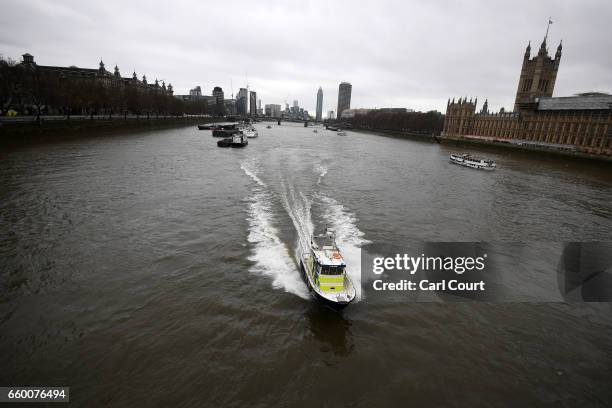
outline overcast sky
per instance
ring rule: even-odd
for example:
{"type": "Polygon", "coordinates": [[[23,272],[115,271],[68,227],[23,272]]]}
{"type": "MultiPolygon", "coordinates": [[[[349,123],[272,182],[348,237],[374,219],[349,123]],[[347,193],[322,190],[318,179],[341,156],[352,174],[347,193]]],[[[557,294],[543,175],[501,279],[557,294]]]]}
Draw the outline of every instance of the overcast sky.
{"type": "Polygon", "coordinates": [[[523,54],[529,39],[535,52],[544,38],[548,16],[552,17],[548,48],[553,55],[559,42],[563,38],[563,54],[554,96],[565,96],[584,91],[612,91],[612,0],[498,1],[359,1],[145,1],[67,1],[21,0],[2,3],[0,18],[0,55],[20,60],[23,53],[30,52],[41,65],[72,65],[95,68],[101,57],[110,71],[117,63],[123,76],[130,76],[134,68],[140,77],[145,73],[150,81],[157,77],[173,84],[176,93],[182,94],[199,84],[207,95],[218,84],[229,98],[232,81],[234,94],[248,82],[263,104],[299,101],[300,105],[314,113],[317,88],[322,86],[324,94],[324,112],[336,110],[338,85],[342,80],[353,84],[351,107],[405,107],[417,110],[445,110],[448,97],[478,97],[480,106],[486,97],[492,109],[512,108],[523,54]]]}

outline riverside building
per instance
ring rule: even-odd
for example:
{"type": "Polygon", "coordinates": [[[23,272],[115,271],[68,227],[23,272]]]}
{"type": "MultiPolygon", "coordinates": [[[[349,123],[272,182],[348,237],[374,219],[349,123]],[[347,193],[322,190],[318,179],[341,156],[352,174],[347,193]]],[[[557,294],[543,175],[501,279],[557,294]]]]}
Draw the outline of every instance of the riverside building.
{"type": "Polygon", "coordinates": [[[342,82],[339,86],[338,98],[337,113],[338,118],[340,118],[345,109],[350,109],[351,96],[352,90],[352,85],[347,82],[342,82]]]}
{"type": "Polygon", "coordinates": [[[485,142],[506,143],[524,146],[579,153],[597,156],[612,156],[612,95],[604,93],[592,92],[563,97],[552,97],[562,54],[562,43],[558,45],[554,58],[548,55],[546,36],[536,54],[532,59],[530,43],[525,49],[515,100],[514,110],[506,113],[503,108],[497,113],[489,112],[487,99],[477,113],[477,99],[473,101],[466,98],[448,100],[442,136],[452,139],[471,139],[485,142]]]}

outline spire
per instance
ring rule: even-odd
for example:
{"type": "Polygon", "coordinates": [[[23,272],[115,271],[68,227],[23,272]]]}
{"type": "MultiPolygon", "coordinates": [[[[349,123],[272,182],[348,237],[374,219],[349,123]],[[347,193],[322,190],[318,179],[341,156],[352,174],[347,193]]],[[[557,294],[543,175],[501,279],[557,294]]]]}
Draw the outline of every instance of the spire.
{"type": "Polygon", "coordinates": [[[119,69],[117,65],[115,65],[114,71],[114,75],[117,77],[121,76],[120,75],[119,69]]]}
{"type": "Polygon", "coordinates": [[[137,80],[137,75],[135,71],[134,69],[133,76],[132,78],[135,80],[137,80]]]}
{"type": "Polygon", "coordinates": [[[561,39],[559,46],[558,44],[557,50],[555,56],[557,58],[559,58],[561,56],[562,52],[562,41],[561,39]]]}
{"type": "Polygon", "coordinates": [[[99,65],[99,73],[103,74],[105,71],[105,66],[101,58],[99,65]]]}
{"type": "Polygon", "coordinates": [[[530,41],[529,40],[528,46],[526,48],[525,55],[524,53],[525,58],[529,58],[530,57],[531,47],[530,41]]]}
{"type": "Polygon", "coordinates": [[[545,37],[541,45],[539,50],[538,55],[542,55],[540,54],[546,55],[547,53],[547,48],[546,39],[545,37]]]}
{"type": "Polygon", "coordinates": [[[147,82],[146,75],[143,75],[142,80],[143,84],[145,84],[146,86],[147,82]]]}

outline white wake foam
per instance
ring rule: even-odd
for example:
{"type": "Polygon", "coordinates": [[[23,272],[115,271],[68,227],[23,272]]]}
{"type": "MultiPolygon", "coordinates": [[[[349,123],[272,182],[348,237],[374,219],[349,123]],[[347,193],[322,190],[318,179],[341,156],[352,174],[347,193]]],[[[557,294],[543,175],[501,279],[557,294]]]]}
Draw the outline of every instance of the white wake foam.
{"type": "Polygon", "coordinates": [[[314,227],[311,216],[311,201],[302,193],[296,194],[293,184],[281,182],[282,192],[281,191],[282,204],[293,223],[298,236],[298,244],[296,251],[299,257],[303,253],[310,252],[310,240],[312,236],[314,227]]]}
{"type": "Polygon", "coordinates": [[[248,241],[253,245],[252,255],[248,258],[255,263],[249,272],[266,276],[272,279],[272,284],[274,288],[282,289],[306,299],[309,295],[306,287],[290,256],[288,249],[278,236],[278,231],[274,226],[274,220],[272,206],[272,196],[265,188],[266,184],[259,177],[260,168],[257,162],[247,161],[240,164],[243,171],[257,183],[253,190],[253,194],[249,199],[248,221],[249,227],[248,241]]]}
{"type": "Polygon", "coordinates": [[[362,298],[361,287],[361,246],[370,242],[364,238],[364,234],[357,226],[357,220],[356,216],[341,204],[335,200],[322,194],[318,194],[317,197],[323,205],[324,210],[322,215],[327,222],[329,226],[335,230],[337,243],[347,263],[347,271],[356,288],[358,301],[362,298]]]}
{"type": "Polygon", "coordinates": [[[327,173],[328,171],[327,167],[322,164],[319,164],[315,169],[318,173],[317,185],[319,185],[320,184],[327,173]]]}
{"type": "Polygon", "coordinates": [[[260,166],[258,162],[254,160],[246,160],[241,163],[241,169],[252,179],[261,187],[266,187],[266,184],[260,179],[258,175],[261,170],[260,166]]]}

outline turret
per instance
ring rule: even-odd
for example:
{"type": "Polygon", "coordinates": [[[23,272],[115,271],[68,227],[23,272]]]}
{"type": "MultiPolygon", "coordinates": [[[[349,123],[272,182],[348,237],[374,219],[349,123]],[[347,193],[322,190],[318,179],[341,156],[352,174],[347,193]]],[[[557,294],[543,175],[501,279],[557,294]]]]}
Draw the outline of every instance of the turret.
{"type": "Polygon", "coordinates": [[[481,113],[486,114],[490,113],[488,111],[488,99],[486,99],[482,108],[481,113]]]}
{"type": "Polygon", "coordinates": [[[559,45],[558,44],[557,50],[555,56],[555,60],[556,60],[560,59],[562,52],[562,39],[559,45]]]}
{"type": "Polygon", "coordinates": [[[147,83],[146,75],[143,75],[142,79],[142,83],[146,85],[147,83]]]}
{"type": "Polygon", "coordinates": [[[117,65],[115,65],[114,72],[114,76],[116,77],[120,77],[120,74],[119,69],[117,65]]]}
{"type": "Polygon", "coordinates": [[[137,75],[135,71],[135,69],[133,73],[132,79],[135,81],[137,80],[137,75]]]}
{"type": "Polygon", "coordinates": [[[543,41],[538,52],[538,56],[546,56],[547,54],[547,49],[546,36],[543,40],[543,41]]]}
{"type": "Polygon", "coordinates": [[[102,58],[99,64],[99,73],[101,74],[105,73],[105,66],[102,60],[102,58]]]}
{"type": "Polygon", "coordinates": [[[526,48],[524,56],[524,59],[528,60],[530,57],[531,47],[530,42],[529,40],[528,46],[526,48]]]}

